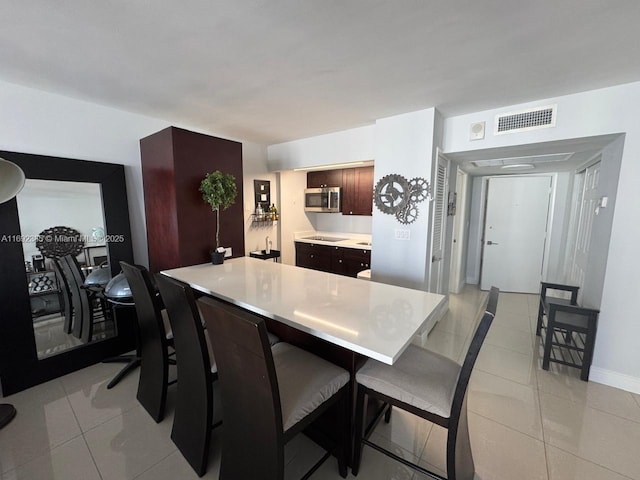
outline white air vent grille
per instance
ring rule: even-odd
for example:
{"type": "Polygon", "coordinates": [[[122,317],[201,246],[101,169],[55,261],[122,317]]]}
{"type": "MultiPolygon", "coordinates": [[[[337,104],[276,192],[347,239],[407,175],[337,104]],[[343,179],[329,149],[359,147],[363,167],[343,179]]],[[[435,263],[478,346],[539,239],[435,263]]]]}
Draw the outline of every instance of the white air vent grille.
{"type": "Polygon", "coordinates": [[[505,114],[496,115],[495,124],[495,134],[501,134],[518,132],[536,129],[554,127],[556,122],[556,105],[541,107],[514,112],[510,112],[505,114]]]}

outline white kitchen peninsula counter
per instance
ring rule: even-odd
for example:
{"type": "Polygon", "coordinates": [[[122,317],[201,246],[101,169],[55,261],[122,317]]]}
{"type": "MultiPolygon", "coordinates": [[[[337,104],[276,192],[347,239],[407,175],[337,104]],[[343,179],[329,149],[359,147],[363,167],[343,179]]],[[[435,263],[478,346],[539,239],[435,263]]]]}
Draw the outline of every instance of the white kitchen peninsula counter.
{"type": "Polygon", "coordinates": [[[188,284],[197,291],[226,301],[260,315],[280,322],[342,347],[388,364],[393,364],[438,308],[445,301],[445,297],[441,295],[368,281],[246,257],[226,261],[220,265],[204,264],[163,271],[162,274],[188,284]]]}

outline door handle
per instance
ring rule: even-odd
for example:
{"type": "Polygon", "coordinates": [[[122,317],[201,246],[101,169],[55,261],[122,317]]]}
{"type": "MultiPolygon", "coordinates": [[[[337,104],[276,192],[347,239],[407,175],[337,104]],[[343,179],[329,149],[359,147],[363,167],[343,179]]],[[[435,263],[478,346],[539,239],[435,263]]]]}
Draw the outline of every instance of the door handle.
{"type": "Polygon", "coordinates": [[[487,245],[499,245],[498,243],[494,242],[493,242],[489,240],[488,242],[487,240],[487,245]]]}

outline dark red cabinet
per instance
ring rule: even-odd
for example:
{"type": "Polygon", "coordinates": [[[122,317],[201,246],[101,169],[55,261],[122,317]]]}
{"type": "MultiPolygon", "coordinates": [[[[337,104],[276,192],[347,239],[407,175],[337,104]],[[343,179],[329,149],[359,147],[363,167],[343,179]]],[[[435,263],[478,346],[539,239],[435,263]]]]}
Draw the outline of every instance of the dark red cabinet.
{"type": "Polygon", "coordinates": [[[307,188],[336,187],[341,187],[343,177],[341,169],[336,169],[332,170],[312,171],[307,173],[307,188]]]}
{"type": "Polygon", "coordinates": [[[220,214],[220,246],[231,247],[234,256],[244,256],[243,172],[241,143],[173,127],[169,127],[140,140],[149,261],[149,267],[152,272],[210,261],[209,250],[215,247],[215,214],[203,200],[199,188],[200,183],[207,173],[217,170],[235,176],[238,193],[235,203],[220,214]]]}
{"type": "Polygon", "coordinates": [[[341,193],[342,215],[372,215],[373,193],[374,167],[366,167],[343,169],[342,189],[341,193]]]}

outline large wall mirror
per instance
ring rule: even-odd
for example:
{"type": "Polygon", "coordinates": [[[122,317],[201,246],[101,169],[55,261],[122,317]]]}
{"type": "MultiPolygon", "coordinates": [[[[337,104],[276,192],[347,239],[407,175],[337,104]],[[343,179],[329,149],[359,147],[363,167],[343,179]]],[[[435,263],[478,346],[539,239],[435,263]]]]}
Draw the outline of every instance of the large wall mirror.
{"type": "MultiPolygon", "coordinates": [[[[113,337],[116,333],[114,320],[109,309],[110,305],[101,298],[91,299],[95,317],[91,338],[84,340],[79,327],[74,330],[74,322],[80,323],[79,315],[73,311],[68,282],[74,278],[67,278],[59,262],[62,253],[58,247],[62,246],[74,256],[85,278],[92,278],[108,267],[104,228],[104,215],[100,184],[95,183],[32,179],[26,179],[25,185],[17,197],[22,246],[30,300],[31,312],[38,360],[82,345],[88,341],[94,342],[113,337]],[[51,253],[47,246],[53,247],[51,253]]],[[[102,275],[106,279],[111,275],[102,275]]]]}
{"type": "Polygon", "coordinates": [[[3,395],[9,394],[132,349],[134,345],[135,316],[132,308],[114,308],[87,292],[91,308],[91,328],[87,329],[86,322],[80,322],[79,308],[73,309],[73,272],[68,269],[75,265],[89,285],[97,277],[101,283],[120,272],[119,261],[133,262],[124,168],[120,165],[10,152],[0,152],[0,157],[15,163],[23,169],[27,178],[24,188],[15,199],[0,205],[0,377],[3,395]]]}

